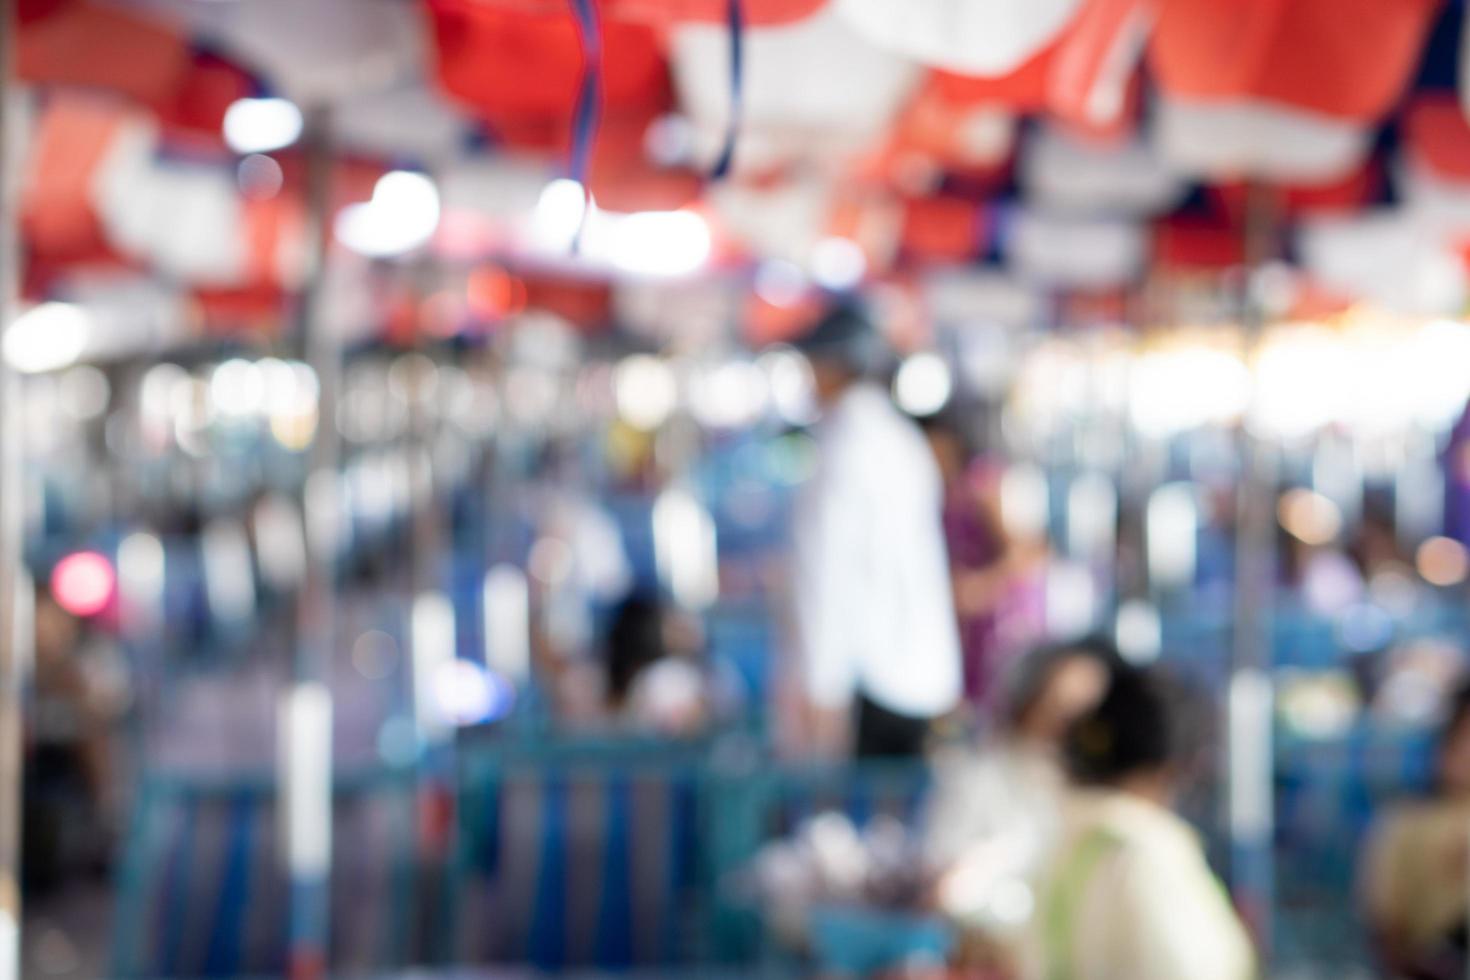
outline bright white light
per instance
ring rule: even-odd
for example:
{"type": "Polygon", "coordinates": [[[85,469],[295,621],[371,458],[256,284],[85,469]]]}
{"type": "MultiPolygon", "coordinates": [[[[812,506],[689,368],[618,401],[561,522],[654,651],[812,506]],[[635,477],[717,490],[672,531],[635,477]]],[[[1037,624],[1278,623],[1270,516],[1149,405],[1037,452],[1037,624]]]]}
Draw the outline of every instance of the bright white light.
{"type": "Polygon", "coordinates": [[[1273,821],[1273,757],[1272,738],[1273,686],[1269,674],[1261,670],[1245,670],[1236,673],[1229,684],[1228,705],[1229,819],[1232,832],[1240,840],[1256,841],[1269,840],[1273,821]]]}
{"type": "Polygon", "coordinates": [[[439,701],[439,676],[443,666],[455,659],[455,613],[449,598],[442,593],[432,592],[419,595],[414,602],[411,615],[411,633],[415,721],[422,740],[432,743],[442,741],[449,733],[449,719],[441,709],[439,701]]]}
{"type": "Polygon", "coordinates": [[[583,185],[573,180],[563,178],[550,182],[541,193],[532,218],[532,240],[537,247],[553,251],[565,251],[570,248],[581,227],[589,205],[589,197],[583,185]]]}
{"type": "Polygon", "coordinates": [[[257,412],[261,409],[265,396],[265,383],[258,366],[248,361],[238,358],[225,361],[214,370],[210,384],[211,400],[216,411],[225,416],[246,416],[257,412]]]}
{"type": "Polygon", "coordinates": [[[518,683],[528,680],[530,671],[531,643],[529,587],[525,574],[514,565],[502,564],[491,568],[485,577],[482,589],[482,608],[486,663],[490,670],[518,683]]]}
{"type": "Polygon", "coordinates": [[[272,415],[285,415],[295,413],[298,409],[297,375],[292,366],[286,362],[275,358],[267,358],[260,361],[257,366],[262,380],[264,405],[266,412],[272,415]]]}
{"type": "Polygon", "coordinates": [[[770,260],[761,263],[757,268],[754,279],[754,290],[761,299],[772,306],[783,308],[795,305],[805,294],[808,284],[806,274],[796,264],[782,260],[770,260]]]}
{"type": "Polygon", "coordinates": [[[672,370],[664,360],[648,355],[633,355],[623,360],[617,367],[615,375],[615,396],[619,413],[626,422],[642,431],[653,431],[663,425],[673,413],[678,401],[678,385],[672,370]]]}
{"type": "Polygon", "coordinates": [[[1151,602],[1139,599],[1130,599],[1120,605],[1117,612],[1115,628],[1115,641],[1122,656],[1131,663],[1142,665],[1157,661],[1162,649],[1162,626],[1159,611],[1151,602]]]}
{"type": "Polygon", "coordinates": [[[936,414],[946,406],[953,392],[953,379],[947,363],[937,353],[923,352],[911,356],[902,363],[894,379],[893,390],[894,397],[900,408],[912,416],[923,418],[936,414]]]}
{"type": "Polygon", "coordinates": [[[303,579],[307,562],[304,526],[299,509],[293,500],[284,494],[273,493],[261,499],[254,512],[256,550],[263,579],[274,588],[285,591],[296,587],[303,579]]]}
{"type": "Polygon", "coordinates": [[[619,216],[607,215],[610,226],[609,257],[614,267],[630,274],[652,276],[676,276],[687,275],[703,267],[711,254],[712,240],[708,225],[701,216],[691,211],[642,212],[619,216]]]}
{"type": "Polygon", "coordinates": [[[1415,377],[1409,389],[1418,393],[1418,418],[1427,427],[1438,428],[1452,424],[1470,397],[1470,324],[1456,321],[1443,320],[1432,322],[1421,328],[1414,339],[1415,356],[1415,377]]]}
{"type": "Polygon", "coordinates": [[[80,307],[68,303],[48,302],[34,307],[17,318],[5,332],[3,348],[6,360],[12,368],[23,373],[40,373],[58,370],[74,363],[85,351],[92,333],[92,321],[90,315],[80,307]]]}
{"type": "Polygon", "coordinates": [[[388,257],[409,252],[426,244],[437,229],[440,216],[440,201],[436,184],[424,174],[407,171],[393,171],[379,178],[370,202],[350,205],[337,215],[335,229],[338,240],[349,249],[369,257],[388,257]]]}
{"type": "Polygon", "coordinates": [[[317,877],[325,874],[330,862],[332,834],[331,804],[332,782],[332,698],[329,689],[321,683],[309,682],[295,685],[287,690],[278,707],[277,762],[288,867],[294,876],[317,877]]]}
{"type": "Polygon", "coordinates": [[[1149,577],[1155,586],[1166,587],[1185,585],[1192,581],[1196,571],[1199,512],[1194,489],[1189,483],[1172,483],[1159,488],[1148,500],[1146,515],[1146,546],[1149,577]]]}
{"type": "Polygon", "coordinates": [[[1130,388],[1130,413],[1135,426],[1146,436],[1163,437],[1211,423],[1227,423],[1239,418],[1249,404],[1251,381],[1249,370],[1240,359],[1228,351],[1193,346],[1149,352],[1140,357],[1133,366],[1130,388]]]}
{"type": "Polygon", "coordinates": [[[1098,611],[1098,597],[1096,584],[1089,568],[1081,563],[1069,561],[1056,561],[1048,569],[1045,582],[1045,621],[1049,635],[1061,639],[1080,637],[1090,632],[1095,627],[1098,611]]]}
{"type": "Polygon", "coordinates": [[[766,376],[771,401],[781,419],[789,425],[804,426],[812,424],[818,416],[813,375],[809,361],[799,352],[789,348],[778,348],[761,355],[756,364],[766,376]]]}
{"type": "Polygon", "coordinates": [[[233,625],[247,621],[255,610],[256,597],[249,542],[243,527],[238,522],[221,519],[211,522],[205,529],[201,539],[207,601],[212,615],[220,622],[233,625]]]}
{"type": "Polygon", "coordinates": [[[1283,329],[1267,341],[1255,364],[1255,400],[1250,413],[1252,428],[1265,434],[1287,439],[1304,437],[1342,417],[1347,399],[1361,396],[1363,391],[1349,392],[1343,380],[1352,376],[1350,359],[1344,345],[1326,329],[1302,327],[1283,329]]]}
{"type": "Polygon", "coordinates": [[[987,909],[993,919],[1004,926],[1019,927],[1031,918],[1034,908],[1034,896],[1030,887],[1021,878],[1009,877],[996,882],[987,903],[987,909]]]}
{"type": "Polygon", "coordinates": [[[817,282],[828,289],[837,290],[850,289],[861,282],[867,270],[867,259],[861,247],[849,239],[838,237],[828,237],[818,242],[813,249],[811,257],[811,272],[817,282]]]}
{"type": "Polygon", "coordinates": [[[487,671],[481,664],[457,658],[445,661],[438,666],[433,677],[434,697],[437,710],[446,721],[458,726],[467,726],[495,720],[505,715],[513,703],[514,693],[503,680],[487,671]]]}
{"type": "Polygon", "coordinates": [[[227,108],[223,124],[223,132],[226,143],[235,152],[241,154],[265,153],[291,145],[299,139],[303,128],[303,117],[299,108],[288,100],[280,98],[244,98],[236,101],[227,108]]]}
{"type": "Polygon", "coordinates": [[[1048,526],[1050,509],[1048,481],[1045,472],[1036,464],[1017,464],[1008,468],[1002,477],[1000,490],[1002,523],[1009,534],[1020,539],[1033,539],[1045,536],[1048,526]]]}
{"type": "Polygon", "coordinates": [[[679,487],[671,487],[659,495],[653,510],[653,528],[656,562],[661,581],[680,604],[691,609],[704,609],[718,598],[719,587],[716,530],[712,517],[693,494],[679,487]]]}
{"type": "Polygon", "coordinates": [[[140,635],[158,627],[162,622],[166,558],[163,546],[157,537],[145,532],[133,532],[121,542],[118,554],[119,583],[123,608],[124,626],[135,635],[140,635]]]}
{"type": "Polygon", "coordinates": [[[765,375],[754,364],[744,361],[731,361],[706,372],[691,392],[691,410],[699,424],[715,429],[734,429],[752,424],[765,410],[767,395],[765,375]]]}

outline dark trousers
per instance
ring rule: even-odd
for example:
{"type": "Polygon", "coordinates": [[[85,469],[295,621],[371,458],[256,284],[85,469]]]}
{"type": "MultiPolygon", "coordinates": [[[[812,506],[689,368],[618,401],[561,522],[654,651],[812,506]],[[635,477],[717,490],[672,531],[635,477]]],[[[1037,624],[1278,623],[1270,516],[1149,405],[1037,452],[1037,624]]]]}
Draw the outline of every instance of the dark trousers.
{"type": "Polygon", "coordinates": [[[922,755],[926,739],[930,729],[931,719],[906,716],[881,707],[865,696],[860,696],[857,707],[856,756],[860,759],[889,758],[916,758],[922,755]]]}

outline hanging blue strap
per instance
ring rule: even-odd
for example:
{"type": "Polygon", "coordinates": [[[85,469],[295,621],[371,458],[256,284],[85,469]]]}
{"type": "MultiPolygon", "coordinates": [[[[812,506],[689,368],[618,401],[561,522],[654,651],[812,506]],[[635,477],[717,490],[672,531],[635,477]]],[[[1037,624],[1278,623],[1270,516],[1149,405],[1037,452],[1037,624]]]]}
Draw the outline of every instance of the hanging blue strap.
{"type": "Polygon", "coordinates": [[[711,178],[717,180],[722,179],[730,173],[739,135],[743,104],[744,47],[743,42],[744,29],[743,0],[727,0],[727,22],[729,37],[729,58],[731,95],[730,112],[722,148],[711,173],[711,178]]]}
{"type": "Polygon", "coordinates": [[[587,200],[572,247],[574,255],[579,249],[587,214],[590,209],[590,193],[588,189],[588,175],[591,155],[599,126],[602,103],[602,71],[603,49],[596,0],[572,0],[583,57],[582,75],[574,113],[569,177],[580,185],[587,200]]]}

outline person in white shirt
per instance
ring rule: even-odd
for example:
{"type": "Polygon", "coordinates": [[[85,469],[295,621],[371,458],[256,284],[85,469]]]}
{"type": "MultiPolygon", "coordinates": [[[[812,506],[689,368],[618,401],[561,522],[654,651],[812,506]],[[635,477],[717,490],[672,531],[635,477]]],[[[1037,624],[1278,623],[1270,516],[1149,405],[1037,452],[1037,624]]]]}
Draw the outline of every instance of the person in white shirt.
{"type": "Polygon", "coordinates": [[[1026,975],[1036,980],[1252,980],[1257,970],[1253,946],[1223,887],[1210,870],[1196,832],[1170,808],[1179,783],[1197,753],[1199,708],[1190,697],[1156,670],[1127,667],[1114,670],[1107,693],[1096,709],[1071,728],[1065,748],[1069,773],[1076,788],[1063,806],[1063,828],[1034,919],[1035,954],[1026,975]]]}
{"type": "Polygon", "coordinates": [[[827,312],[797,343],[811,361],[822,418],[817,426],[818,470],[803,490],[794,515],[794,612],[802,656],[802,677],[817,749],[831,750],[849,736],[852,713],[856,712],[855,751],[859,757],[912,757],[921,754],[931,722],[956,707],[961,691],[961,658],[942,522],[943,487],[937,464],[918,427],[897,410],[885,390],[868,380],[879,344],[877,331],[856,306],[840,305],[827,312]]]}

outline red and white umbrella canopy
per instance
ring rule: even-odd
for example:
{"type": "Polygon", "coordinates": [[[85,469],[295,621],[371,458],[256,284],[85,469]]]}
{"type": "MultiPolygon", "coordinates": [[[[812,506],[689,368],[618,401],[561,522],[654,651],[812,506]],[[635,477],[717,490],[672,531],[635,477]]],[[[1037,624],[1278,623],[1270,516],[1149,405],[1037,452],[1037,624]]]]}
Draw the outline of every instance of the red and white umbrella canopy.
{"type": "MultiPolygon", "coordinates": [[[[835,163],[870,147],[882,138],[921,78],[920,69],[908,59],[877,46],[852,29],[830,8],[795,24],[749,31],[746,37],[740,137],[735,159],[739,171],[760,173],[798,162],[835,163]]],[[[715,25],[684,25],[673,30],[669,42],[670,61],[681,108],[695,124],[699,156],[712,160],[725,137],[731,113],[729,30],[715,25]]]]}
{"type": "Polygon", "coordinates": [[[1142,223],[1124,218],[1077,217],[1026,210],[1015,217],[1009,230],[1006,253],[1008,267],[1024,282],[1044,288],[1089,291],[1106,291],[1129,285],[1140,278],[1148,260],[1148,235],[1142,223]]]}
{"type": "Polygon", "coordinates": [[[1296,238],[1303,268],[1320,284],[1344,296],[1364,299],[1399,312],[1435,316],[1461,313],[1469,296],[1464,259],[1460,252],[1401,213],[1385,209],[1354,216],[1310,219],[1303,223],[1296,238]]]}
{"type": "Polygon", "coordinates": [[[1206,0],[1172,0],[1157,6],[1157,19],[1149,46],[1149,62],[1161,94],[1155,134],[1162,156],[1186,172],[1208,178],[1251,176],[1288,182],[1321,183],[1337,180],[1362,163],[1371,145],[1374,125],[1392,109],[1410,82],[1440,0],[1246,0],[1228,5],[1206,0]]]}
{"type": "Polygon", "coordinates": [[[422,77],[425,48],[423,16],[415,5],[397,0],[249,0],[245,2],[212,3],[193,0],[130,0],[129,7],[152,13],[190,35],[232,55],[262,75],[275,90],[303,104],[335,101],[422,77]]]}
{"type": "Polygon", "coordinates": [[[1034,132],[1024,146],[1020,158],[1020,180],[1028,201],[1045,208],[1068,213],[1099,214],[1155,215],[1174,209],[1189,188],[1186,180],[1140,139],[1128,139],[1121,142],[1101,142],[1080,137],[1051,125],[1034,132]]]}
{"type": "Polygon", "coordinates": [[[965,0],[907,0],[903,4],[882,0],[832,0],[838,15],[871,43],[930,66],[964,74],[999,77],[1015,71],[1061,35],[1081,7],[1084,0],[990,0],[981,4],[965,0]]]}
{"type": "MultiPolygon", "coordinates": [[[[589,250],[697,231],[705,269],[787,262],[808,278],[879,277],[991,260],[995,243],[1028,290],[1106,292],[1177,264],[1212,267],[1240,262],[1241,189],[1247,182],[1276,185],[1282,221],[1299,224],[1302,260],[1327,287],[1433,309],[1452,298],[1448,261],[1470,230],[1470,128],[1451,94],[1408,94],[1443,0],[807,0],[740,0],[734,19],[730,0],[596,0],[597,24],[582,23],[566,0],[130,0],[24,0],[18,54],[22,78],[48,90],[23,217],[36,267],[102,263],[149,270],[194,290],[283,289],[300,253],[301,154],[288,148],[275,154],[283,185],[274,196],[245,193],[218,135],[225,109],[236,99],[263,91],[331,109],[333,140],[368,176],[336,205],[363,202],[384,170],[424,164],[437,184],[443,217],[437,236],[414,239],[446,256],[550,262],[542,246],[526,251],[554,180],[573,172],[586,186],[555,187],[575,238],[588,190],[596,205],[589,250]],[[1399,203],[1390,213],[1357,213],[1380,198],[1385,124],[1402,137],[1391,171],[1399,203]],[[735,132],[734,174],[712,181],[706,171],[735,132]],[[112,101],[72,102],[77,88],[111,92],[112,101]]],[[[618,276],[641,266],[568,255],[550,264],[578,276],[618,276]]]]}

